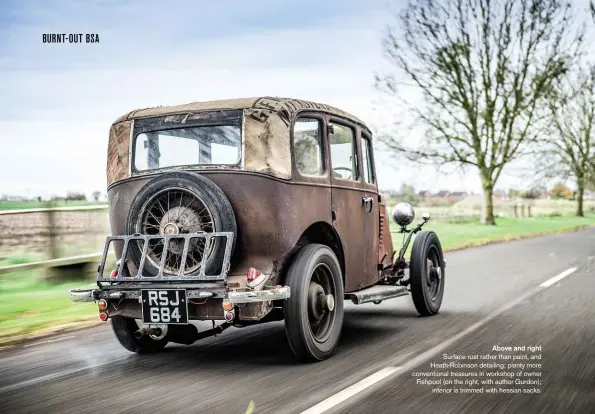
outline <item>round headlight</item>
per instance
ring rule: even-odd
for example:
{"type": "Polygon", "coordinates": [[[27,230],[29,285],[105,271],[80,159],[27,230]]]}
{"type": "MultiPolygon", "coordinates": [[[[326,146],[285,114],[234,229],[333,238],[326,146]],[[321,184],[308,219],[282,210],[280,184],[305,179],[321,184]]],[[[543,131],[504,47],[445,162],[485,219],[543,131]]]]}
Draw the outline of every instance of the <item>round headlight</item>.
{"type": "Polygon", "coordinates": [[[392,212],[392,216],[395,223],[401,226],[405,226],[409,224],[413,221],[415,217],[415,213],[413,207],[408,203],[399,203],[393,208],[392,212]]]}

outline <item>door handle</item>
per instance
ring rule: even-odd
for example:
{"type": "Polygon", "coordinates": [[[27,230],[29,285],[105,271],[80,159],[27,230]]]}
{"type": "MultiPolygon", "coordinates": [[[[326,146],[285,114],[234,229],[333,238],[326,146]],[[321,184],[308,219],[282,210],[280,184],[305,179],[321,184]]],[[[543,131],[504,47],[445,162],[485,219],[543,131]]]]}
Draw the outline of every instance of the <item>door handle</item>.
{"type": "Polygon", "coordinates": [[[367,206],[369,203],[369,207],[367,210],[368,214],[369,213],[372,211],[373,207],[373,198],[364,196],[363,198],[362,196],[362,202],[364,206],[367,206]]]}

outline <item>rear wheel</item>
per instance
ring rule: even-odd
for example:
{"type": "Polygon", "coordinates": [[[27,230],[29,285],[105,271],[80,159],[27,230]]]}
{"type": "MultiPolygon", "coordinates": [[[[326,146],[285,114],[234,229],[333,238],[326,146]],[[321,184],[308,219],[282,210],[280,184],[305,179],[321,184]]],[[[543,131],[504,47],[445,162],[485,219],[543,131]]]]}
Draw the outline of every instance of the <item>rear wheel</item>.
{"type": "Polygon", "coordinates": [[[343,322],[343,298],[344,294],[340,264],[333,251],[326,246],[319,244],[311,244],[302,248],[296,255],[289,269],[287,276],[287,284],[290,288],[291,294],[285,305],[285,327],[287,339],[293,352],[301,361],[319,361],[329,358],[335,350],[341,333],[343,322]]]}
{"type": "Polygon", "coordinates": [[[140,327],[134,318],[127,318],[120,315],[117,315],[110,318],[112,327],[117,339],[123,347],[132,352],[141,353],[153,353],[162,350],[169,342],[167,335],[162,339],[154,339],[147,335],[137,339],[134,334],[140,327]]]}
{"type": "Polygon", "coordinates": [[[437,314],[440,308],[443,298],[445,277],[445,270],[443,252],[438,236],[434,232],[428,231],[422,231],[416,237],[412,249],[410,264],[410,270],[411,292],[415,307],[420,315],[425,316],[429,316],[437,314]]]}

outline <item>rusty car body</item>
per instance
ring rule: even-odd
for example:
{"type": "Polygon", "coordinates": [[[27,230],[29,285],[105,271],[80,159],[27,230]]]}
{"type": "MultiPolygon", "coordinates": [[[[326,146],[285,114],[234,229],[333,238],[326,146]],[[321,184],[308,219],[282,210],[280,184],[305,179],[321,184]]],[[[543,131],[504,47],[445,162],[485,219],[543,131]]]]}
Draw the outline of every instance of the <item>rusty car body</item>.
{"type": "Polygon", "coordinates": [[[433,232],[420,232],[414,242],[411,261],[405,261],[404,254],[413,234],[419,233],[428,216],[415,229],[406,229],[415,216],[411,206],[401,203],[392,210],[400,232],[409,235],[398,254],[393,248],[386,201],[378,191],[371,130],[358,118],[332,106],[288,98],[261,97],[202,102],[137,110],[123,115],[110,127],[107,171],[110,232],[98,270],[97,289],[76,289],[69,292],[74,301],[97,301],[101,320],[111,320],[117,339],[130,351],[144,352],[160,349],[169,342],[188,344],[228,328],[284,319],[290,347],[301,360],[324,360],[336,349],[343,320],[343,299],[348,299],[357,304],[380,301],[412,293],[418,311],[425,316],[439,312],[444,288],[444,258],[438,238],[433,232]],[[220,325],[199,333],[192,321],[202,320],[223,321],[220,325]],[[114,269],[107,268],[112,253],[118,260],[114,269]]]}

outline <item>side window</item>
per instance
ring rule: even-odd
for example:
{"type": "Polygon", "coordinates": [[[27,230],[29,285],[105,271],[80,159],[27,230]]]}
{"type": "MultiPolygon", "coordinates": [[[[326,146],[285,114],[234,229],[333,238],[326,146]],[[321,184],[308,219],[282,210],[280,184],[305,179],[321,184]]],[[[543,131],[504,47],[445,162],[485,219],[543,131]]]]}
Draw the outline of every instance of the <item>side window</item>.
{"type": "Polygon", "coordinates": [[[362,135],[361,144],[362,142],[362,156],[363,166],[362,164],[364,177],[366,183],[374,183],[374,177],[372,159],[372,147],[370,138],[368,136],[362,135]]]}
{"type": "Polygon", "coordinates": [[[329,138],[331,160],[333,172],[335,178],[351,180],[358,180],[358,172],[354,130],[346,126],[331,123],[329,138]]]}
{"type": "Polygon", "coordinates": [[[324,169],[322,159],[322,123],[320,120],[311,118],[300,118],[295,123],[294,128],[293,139],[294,155],[298,171],[303,175],[319,176],[323,175],[324,169]]]}

